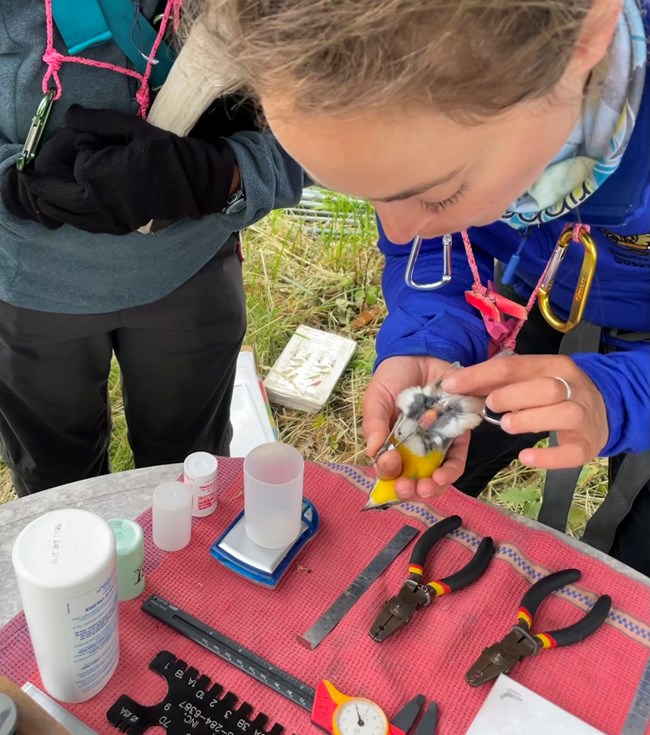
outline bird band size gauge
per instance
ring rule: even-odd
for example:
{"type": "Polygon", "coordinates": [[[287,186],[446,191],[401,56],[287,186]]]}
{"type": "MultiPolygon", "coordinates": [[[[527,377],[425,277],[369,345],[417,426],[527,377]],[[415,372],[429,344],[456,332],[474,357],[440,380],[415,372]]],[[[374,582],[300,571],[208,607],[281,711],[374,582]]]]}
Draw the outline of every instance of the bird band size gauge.
{"type": "Polygon", "coordinates": [[[268,728],[269,717],[260,711],[252,718],[253,708],[247,701],[238,705],[237,696],[198,672],[168,651],[160,651],[148,667],[164,677],[168,683],[168,693],[162,701],[154,705],[142,705],[125,694],[119,697],[107,712],[107,720],[116,727],[130,735],[139,735],[154,727],[162,727],[171,735],[213,735],[217,733],[224,735],[282,735],[284,728],[277,723],[268,728]]]}

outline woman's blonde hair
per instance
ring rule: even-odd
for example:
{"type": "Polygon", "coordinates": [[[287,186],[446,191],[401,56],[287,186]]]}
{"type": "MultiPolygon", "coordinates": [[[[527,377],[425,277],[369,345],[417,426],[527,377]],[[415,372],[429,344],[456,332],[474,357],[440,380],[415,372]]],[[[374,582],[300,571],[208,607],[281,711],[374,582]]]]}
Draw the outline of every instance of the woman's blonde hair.
{"type": "Polygon", "coordinates": [[[582,24],[594,0],[206,0],[207,22],[214,33],[216,46],[229,63],[236,63],[248,88],[261,95],[279,88],[287,91],[296,107],[305,112],[325,111],[343,115],[384,106],[398,112],[405,107],[433,107],[451,116],[487,116],[504,111],[520,101],[542,97],[556,86],[574,51],[582,24]]]}

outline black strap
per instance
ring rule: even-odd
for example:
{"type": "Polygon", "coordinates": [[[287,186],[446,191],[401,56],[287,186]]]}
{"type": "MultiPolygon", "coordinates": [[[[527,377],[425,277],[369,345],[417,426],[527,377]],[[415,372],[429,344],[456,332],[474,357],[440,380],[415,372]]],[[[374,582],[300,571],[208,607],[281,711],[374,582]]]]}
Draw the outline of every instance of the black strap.
{"type": "MultiPolygon", "coordinates": [[[[625,456],[602,504],[587,524],[581,540],[586,543],[606,553],[610,551],[613,544],[617,528],[625,517],[629,513],[638,494],[650,480],[650,451],[625,456]]],[[[582,467],[557,470],[549,470],[546,474],[542,504],[538,516],[540,522],[565,533],[574,493],[582,467]]],[[[560,347],[560,354],[573,354],[579,352],[599,352],[600,328],[586,322],[582,322],[562,339],[560,347]]],[[[557,437],[552,431],[549,442],[550,446],[557,446],[557,437]]],[[[643,339],[644,334],[634,333],[629,337],[643,339]]]]}
{"type": "Polygon", "coordinates": [[[616,339],[628,342],[650,342],[650,332],[638,332],[614,329],[606,330],[608,335],[616,339]]]}
{"type": "Polygon", "coordinates": [[[610,551],[613,544],[616,531],[621,522],[630,511],[634,501],[639,493],[650,480],[650,450],[642,453],[626,455],[622,462],[603,502],[587,524],[581,540],[586,543],[606,553],[610,551]]]}
{"type": "MultiPolygon", "coordinates": [[[[574,493],[581,471],[582,467],[547,471],[543,493],[542,503],[538,516],[538,521],[563,532],[565,531],[574,493]]],[[[601,328],[582,320],[576,328],[564,336],[560,345],[559,354],[568,355],[583,352],[598,352],[601,338],[601,328]]],[[[558,446],[557,437],[554,431],[550,433],[549,446],[558,446]]]]}
{"type": "MultiPolygon", "coordinates": [[[[583,468],[579,467],[551,470],[547,470],[543,492],[542,502],[538,516],[538,521],[561,532],[565,532],[576,486],[583,468]]],[[[556,433],[552,432],[549,438],[549,446],[554,447],[558,446],[556,433]]]]}

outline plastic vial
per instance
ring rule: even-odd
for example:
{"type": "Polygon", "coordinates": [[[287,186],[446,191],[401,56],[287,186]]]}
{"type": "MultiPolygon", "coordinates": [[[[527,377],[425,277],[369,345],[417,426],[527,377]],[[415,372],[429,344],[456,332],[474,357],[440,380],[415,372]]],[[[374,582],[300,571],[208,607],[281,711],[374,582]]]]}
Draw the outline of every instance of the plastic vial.
{"type": "Polygon", "coordinates": [[[44,686],[51,696],[63,702],[74,703],[86,701],[103,689],[115,671],[119,656],[118,611],[115,537],[109,524],[94,513],[79,509],[63,509],[47,513],[30,522],[18,536],[13,546],[12,560],[28,627],[40,675],[44,686]]]}
{"type": "Polygon", "coordinates": [[[218,461],[214,456],[206,452],[199,451],[191,454],[184,460],[184,482],[192,493],[192,516],[199,517],[210,515],[217,508],[217,479],[218,461]]]}
{"type": "Polygon", "coordinates": [[[192,514],[192,494],[188,487],[179,481],[166,481],[159,484],[155,489],[153,494],[152,515],[153,543],[164,551],[176,551],[182,549],[189,543],[191,536],[192,514]]]}

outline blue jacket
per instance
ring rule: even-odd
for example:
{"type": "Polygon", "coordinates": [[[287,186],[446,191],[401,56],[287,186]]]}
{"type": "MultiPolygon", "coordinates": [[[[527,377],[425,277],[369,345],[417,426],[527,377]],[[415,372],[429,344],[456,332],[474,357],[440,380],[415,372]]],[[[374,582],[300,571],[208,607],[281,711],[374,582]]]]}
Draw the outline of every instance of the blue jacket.
{"type": "MultiPolygon", "coordinates": [[[[507,264],[523,238],[527,238],[513,285],[521,297],[526,300],[537,283],[567,222],[589,224],[598,249],[598,263],[585,314],[586,320],[602,327],[650,333],[650,76],[649,72],[635,129],[618,170],[580,207],[565,218],[520,232],[503,223],[468,230],[483,284],[492,279],[494,258],[507,264]]],[[[378,363],[393,355],[429,355],[467,365],[487,359],[487,336],[480,313],[465,302],[464,292],[474,283],[459,235],[453,235],[453,280],[440,290],[423,292],[405,286],[404,273],[410,247],[391,243],[380,228],[379,246],[386,258],[383,287],[389,313],[377,339],[378,363]]],[[[638,452],[650,449],[650,342],[634,343],[616,343],[621,350],[610,354],[577,354],[571,357],[589,376],[600,391],[607,406],[610,436],[601,454],[608,457],[623,452],[638,452]]],[[[551,303],[557,316],[567,318],[582,260],[582,247],[572,244],[560,268],[551,293],[551,303]]],[[[414,275],[418,282],[439,280],[442,269],[442,248],[440,238],[424,240],[414,275]]]]}

